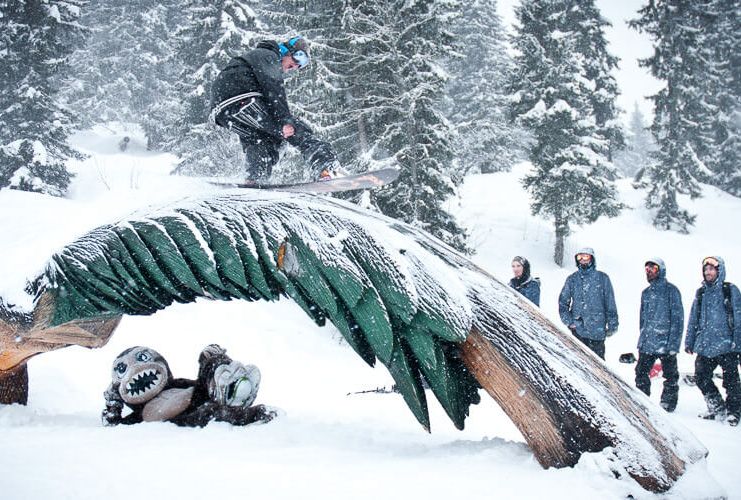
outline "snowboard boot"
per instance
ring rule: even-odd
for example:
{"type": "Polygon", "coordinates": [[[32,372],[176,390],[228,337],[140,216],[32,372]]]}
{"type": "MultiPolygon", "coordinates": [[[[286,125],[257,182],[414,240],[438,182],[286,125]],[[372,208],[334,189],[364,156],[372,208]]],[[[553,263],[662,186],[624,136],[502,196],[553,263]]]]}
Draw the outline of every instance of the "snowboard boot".
{"type": "Polygon", "coordinates": [[[708,411],[697,415],[701,418],[707,420],[713,420],[724,421],[726,417],[725,411],[714,412],[712,411],[708,411]]]}
{"type": "Polygon", "coordinates": [[[318,181],[325,181],[341,177],[345,177],[347,174],[345,170],[341,166],[337,160],[334,160],[323,167],[319,174],[318,181]]]}
{"type": "Polygon", "coordinates": [[[729,425],[734,427],[738,425],[739,421],[739,416],[734,414],[732,414],[727,417],[726,421],[729,425]]]}
{"type": "Polygon", "coordinates": [[[699,417],[708,420],[717,420],[721,421],[725,420],[727,413],[725,404],[719,394],[714,396],[705,396],[708,411],[699,415],[699,417]]]}
{"type": "Polygon", "coordinates": [[[673,412],[676,408],[676,403],[673,404],[669,402],[662,401],[661,403],[660,401],[660,405],[666,412],[670,413],[673,412]]]}

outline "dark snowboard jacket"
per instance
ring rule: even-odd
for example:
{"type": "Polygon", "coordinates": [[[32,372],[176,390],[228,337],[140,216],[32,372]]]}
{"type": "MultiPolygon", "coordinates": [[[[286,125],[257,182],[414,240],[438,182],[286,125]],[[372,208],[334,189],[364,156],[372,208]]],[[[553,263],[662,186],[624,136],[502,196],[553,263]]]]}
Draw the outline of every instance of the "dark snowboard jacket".
{"type": "Polygon", "coordinates": [[[241,56],[233,58],[219,74],[213,83],[211,95],[211,109],[217,108],[221,104],[232,99],[238,100],[239,96],[257,92],[262,95],[261,100],[276,124],[280,127],[287,124],[295,125],[295,121],[289,109],[284,86],[284,73],[281,64],[281,54],[277,43],[273,41],[262,41],[257,44],[256,48],[241,56]]]}
{"type": "Polygon", "coordinates": [[[652,259],[659,267],[659,276],[642,292],[640,310],[640,333],[637,346],[639,353],[655,354],[659,355],[670,354],[675,354],[679,351],[684,325],[684,312],[680,293],[677,287],[667,281],[665,263],[660,259],[652,259]]]}
{"type": "Polygon", "coordinates": [[[523,282],[515,278],[511,279],[509,283],[509,286],[517,291],[536,305],[539,306],[540,296],[540,283],[539,279],[528,276],[523,282]]]}
{"type": "Polygon", "coordinates": [[[701,300],[696,296],[689,315],[685,343],[686,348],[699,355],[706,357],[714,357],[731,352],[741,352],[741,294],[735,285],[730,285],[730,299],[731,303],[733,330],[729,324],[728,311],[724,302],[723,284],[726,274],[724,261],[720,257],[716,257],[719,263],[718,278],[712,283],[703,281],[701,289],[701,300]]]}

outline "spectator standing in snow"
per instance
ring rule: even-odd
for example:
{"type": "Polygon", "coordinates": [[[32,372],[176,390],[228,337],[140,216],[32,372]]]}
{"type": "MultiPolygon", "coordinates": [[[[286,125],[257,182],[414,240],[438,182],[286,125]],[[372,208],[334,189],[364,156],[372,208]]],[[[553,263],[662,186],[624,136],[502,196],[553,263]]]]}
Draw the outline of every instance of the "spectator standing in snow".
{"type": "Polygon", "coordinates": [[[514,276],[509,282],[509,286],[527,298],[537,306],[539,306],[540,298],[540,283],[539,278],[535,278],[531,277],[531,270],[529,261],[525,258],[520,256],[515,256],[512,261],[512,269],[514,276]]]}
{"type": "Polygon", "coordinates": [[[310,65],[309,42],[299,35],[284,42],[262,41],[244,55],[232,59],[216,78],[212,87],[210,120],[238,134],[246,158],[247,174],[251,181],[267,181],[280,156],[279,151],[284,141],[299,149],[304,159],[316,173],[319,179],[328,179],[337,175],[340,166],[330,145],[318,139],[306,124],[292,116],[289,108],[283,82],[286,75],[310,65]]]}
{"type": "Polygon", "coordinates": [[[605,338],[614,334],[618,328],[618,316],[613,289],[609,276],[605,273],[596,269],[596,262],[594,250],[590,248],[583,248],[576,253],[575,260],[578,270],[572,274],[568,276],[559,296],[559,314],[562,321],[578,339],[603,359],[605,358],[605,338]]]}
{"type": "Polygon", "coordinates": [[[695,365],[695,377],[697,385],[704,397],[709,411],[700,417],[710,419],[720,419],[727,418],[728,423],[734,426],[738,424],[741,408],[741,387],[738,368],[739,351],[741,351],[741,294],[735,285],[725,282],[726,271],[723,259],[717,256],[704,258],[702,262],[703,284],[697,291],[689,316],[685,344],[685,351],[690,354],[696,354],[695,365]],[[714,368],[721,366],[723,373],[723,386],[727,392],[725,402],[712,379],[714,368]]]}
{"type": "Polygon", "coordinates": [[[679,289],[666,280],[666,266],[662,259],[653,258],[645,262],[645,272],[649,286],[643,290],[641,297],[639,328],[640,332],[637,346],[639,355],[635,371],[635,386],[649,396],[651,385],[649,374],[657,358],[661,361],[664,383],[660,404],[668,412],[673,412],[677,406],[679,388],[678,381],[677,354],[679,350],[684,326],[684,312],[679,289]]]}

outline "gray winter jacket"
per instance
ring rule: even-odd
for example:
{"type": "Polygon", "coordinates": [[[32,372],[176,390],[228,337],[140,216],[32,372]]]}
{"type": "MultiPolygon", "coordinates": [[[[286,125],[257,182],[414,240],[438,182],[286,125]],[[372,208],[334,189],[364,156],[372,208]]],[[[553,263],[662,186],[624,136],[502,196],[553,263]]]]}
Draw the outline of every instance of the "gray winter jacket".
{"type": "Polygon", "coordinates": [[[723,284],[726,274],[724,261],[719,257],[715,257],[719,262],[718,277],[713,283],[702,282],[702,293],[699,307],[697,294],[693,302],[688,321],[685,345],[686,349],[699,355],[707,357],[714,357],[731,352],[741,352],[741,294],[735,285],[730,286],[734,328],[731,330],[728,319],[726,307],[724,303],[723,284]]]}
{"type": "Polygon", "coordinates": [[[639,353],[656,354],[674,354],[679,351],[684,327],[684,315],[681,295],[677,287],[667,281],[666,276],[666,266],[662,259],[655,258],[649,261],[659,265],[659,276],[642,292],[639,323],[640,333],[637,346],[639,353]]]}
{"type": "Polygon", "coordinates": [[[613,289],[610,279],[606,273],[596,270],[596,261],[593,249],[585,248],[577,253],[589,253],[592,257],[592,262],[590,267],[586,269],[579,268],[578,271],[568,276],[559,296],[559,314],[562,321],[567,326],[572,325],[576,326],[576,336],[593,340],[604,340],[606,336],[612,335],[618,329],[618,316],[613,289]]]}

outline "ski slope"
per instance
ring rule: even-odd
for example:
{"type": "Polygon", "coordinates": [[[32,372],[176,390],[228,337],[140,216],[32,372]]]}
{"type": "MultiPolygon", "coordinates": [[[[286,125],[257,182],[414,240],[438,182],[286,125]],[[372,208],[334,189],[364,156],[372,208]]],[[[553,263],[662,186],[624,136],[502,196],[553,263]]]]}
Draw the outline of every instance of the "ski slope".
{"type": "MultiPolygon", "coordinates": [[[[652,498],[629,479],[614,479],[602,454],[586,454],[575,468],[542,470],[514,426],[488,396],[473,409],[464,431],[457,431],[436,402],[430,405],[432,434],[424,433],[398,394],[350,393],[392,385],[385,368],[368,368],[342,340],[337,330],[315,326],[294,303],[286,300],[275,303],[209,302],[173,306],[150,317],[126,317],[108,345],[95,351],[74,347],[40,356],[29,361],[30,387],[29,406],[0,406],[0,496],[4,499],[78,499],[263,497],[272,499],[551,498],[587,499],[652,498]],[[235,359],[260,366],[263,377],[258,402],[280,408],[281,416],[269,424],[238,428],[215,422],[203,429],[183,429],[164,422],[104,429],[99,419],[114,357],[131,345],[149,345],[165,356],[175,376],[196,378],[198,352],[209,343],[221,343],[235,359]]],[[[650,226],[650,215],[642,206],[642,193],[632,189],[627,181],[619,181],[621,200],[630,207],[620,217],[575,230],[567,243],[567,266],[562,269],[552,263],[553,236],[549,223],[529,214],[527,196],[518,182],[528,165],[521,165],[512,172],[469,177],[450,208],[471,233],[471,245],[478,250],[473,260],[506,282],[510,276],[510,259],[516,254],[530,258],[534,275],[542,278],[542,309],[558,323],[556,300],[564,279],[574,270],[572,256],[581,245],[594,247],[599,268],[612,276],[622,326],[607,342],[607,364],[628,381],[632,381],[632,366],[617,363],[618,354],[635,350],[640,292],[646,286],[642,263],[657,255],[667,262],[668,278],[682,290],[686,313],[701,278],[700,259],[712,253],[726,258],[729,280],[741,283],[741,235],[727,228],[741,213],[741,201],[706,186],[703,199],[681,202],[699,217],[692,235],[658,232],[650,226]]],[[[77,135],[74,142],[91,156],[73,166],[76,176],[67,200],[26,193],[0,190],[0,297],[19,304],[29,300],[22,292],[27,277],[38,274],[51,252],[95,226],[117,219],[146,205],[219,190],[198,180],[168,176],[176,158],[146,151],[141,133],[116,127],[102,127],[77,135]],[[124,154],[117,146],[123,134],[132,135],[130,146],[124,154]]],[[[710,451],[706,470],[691,469],[665,498],[741,497],[739,429],[695,417],[705,407],[698,388],[681,386],[678,410],[671,417],[692,431],[710,451]]],[[[682,353],[679,370],[692,371],[693,358],[682,353]]],[[[661,385],[656,381],[651,399],[657,404],[661,385]]]]}

